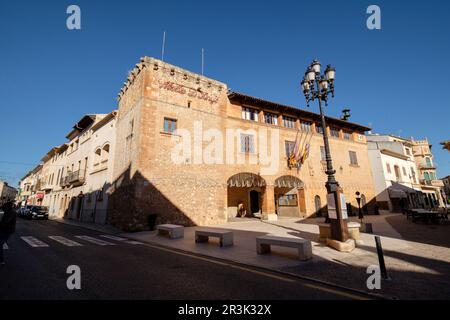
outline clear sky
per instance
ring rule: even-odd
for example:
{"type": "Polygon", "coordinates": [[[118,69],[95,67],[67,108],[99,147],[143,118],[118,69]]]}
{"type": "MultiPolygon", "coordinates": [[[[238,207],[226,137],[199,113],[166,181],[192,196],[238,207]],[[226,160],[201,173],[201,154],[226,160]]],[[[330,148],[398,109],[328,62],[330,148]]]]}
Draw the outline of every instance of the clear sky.
{"type": "MultiPolygon", "coordinates": [[[[428,137],[433,147],[439,178],[450,174],[450,153],[442,149],[438,142],[450,138],[450,82],[450,40],[449,1],[297,1],[233,1],[173,1],[94,0],[84,1],[42,1],[0,0],[0,177],[15,185],[22,176],[39,162],[41,158],[51,147],[65,142],[65,136],[77,120],[85,113],[106,113],[117,107],[116,96],[129,71],[144,55],[160,57],[163,30],[167,32],[165,61],[196,72],[201,71],[201,48],[205,49],[205,75],[226,83],[231,89],[282,103],[305,108],[304,99],[299,89],[299,83],[307,65],[316,57],[324,64],[333,64],[336,68],[336,97],[325,112],[336,117],[345,106],[352,110],[351,121],[371,126],[374,132],[419,138],[428,137]],[[67,30],[66,25],[66,9],[71,3],[81,7],[81,30],[67,30]],[[381,7],[381,30],[368,30],[366,9],[371,3],[381,7]]],[[[310,110],[318,111],[314,103],[310,110]]]]}

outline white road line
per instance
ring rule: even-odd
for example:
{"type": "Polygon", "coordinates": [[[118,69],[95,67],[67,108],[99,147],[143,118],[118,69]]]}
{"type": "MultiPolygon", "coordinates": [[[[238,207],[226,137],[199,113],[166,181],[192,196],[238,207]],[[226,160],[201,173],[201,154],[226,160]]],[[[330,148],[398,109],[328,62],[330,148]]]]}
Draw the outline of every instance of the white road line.
{"type": "Polygon", "coordinates": [[[113,243],[109,242],[92,237],[88,236],[75,236],[76,238],[89,242],[102,246],[112,245],[116,245],[113,243]]]}
{"type": "Polygon", "coordinates": [[[8,250],[9,248],[7,244],[5,243],[4,242],[3,249],[4,250],[8,250]]]}
{"type": "Polygon", "coordinates": [[[79,246],[83,246],[83,245],[79,243],[69,239],[65,238],[61,236],[49,236],[49,238],[58,242],[66,246],[72,247],[79,246]]]}
{"type": "Polygon", "coordinates": [[[134,245],[143,245],[144,243],[138,241],[128,240],[123,242],[124,243],[134,245]]]}
{"type": "Polygon", "coordinates": [[[111,235],[100,235],[100,237],[106,238],[111,240],[120,241],[125,241],[128,239],[124,238],[111,235]]]}
{"type": "Polygon", "coordinates": [[[21,239],[23,240],[32,247],[49,247],[49,245],[41,241],[34,237],[30,236],[22,236],[21,239]]]}

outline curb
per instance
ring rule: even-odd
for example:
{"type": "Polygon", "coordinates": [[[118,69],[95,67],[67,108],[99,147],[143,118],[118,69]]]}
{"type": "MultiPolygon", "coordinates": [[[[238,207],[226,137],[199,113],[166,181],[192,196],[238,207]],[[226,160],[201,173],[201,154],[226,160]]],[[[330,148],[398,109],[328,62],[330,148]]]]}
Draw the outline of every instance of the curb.
{"type": "MultiPolygon", "coordinates": [[[[154,242],[133,237],[126,236],[126,238],[130,240],[138,241],[154,247],[174,251],[199,257],[211,259],[227,263],[245,267],[245,266],[269,272],[287,276],[319,284],[333,288],[343,290],[378,299],[387,300],[397,300],[397,298],[385,296],[380,294],[370,293],[357,289],[314,278],[293,273],[280,270],[263,267],[230,259],[219,258],[199,253],[171,247],[154,242]]],[[[109,231],[101,230],[89,226],[85,226],[74,224],[68,222],[49,219],[52,221],[67,225],[75,226],[93,231],[100,232],[112,235],[116,235],[121,233],[113,233],[109,231]]]]}

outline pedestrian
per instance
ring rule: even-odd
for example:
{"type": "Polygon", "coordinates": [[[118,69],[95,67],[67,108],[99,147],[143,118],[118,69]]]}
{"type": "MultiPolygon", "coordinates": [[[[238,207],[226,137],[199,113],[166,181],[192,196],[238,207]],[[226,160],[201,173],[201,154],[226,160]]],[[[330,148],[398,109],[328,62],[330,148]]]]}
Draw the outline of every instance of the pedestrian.
{"type": "Polygon", "coordinates": [[[4,214],[0,222],[0,265],[3,266],[5,265],[4,256],[4,251],[3,247],[11,235],[15,232],[16,222],[16,212],[13,207],[13,202],[7,202],[0,208],[3,210],[4,214]]]}

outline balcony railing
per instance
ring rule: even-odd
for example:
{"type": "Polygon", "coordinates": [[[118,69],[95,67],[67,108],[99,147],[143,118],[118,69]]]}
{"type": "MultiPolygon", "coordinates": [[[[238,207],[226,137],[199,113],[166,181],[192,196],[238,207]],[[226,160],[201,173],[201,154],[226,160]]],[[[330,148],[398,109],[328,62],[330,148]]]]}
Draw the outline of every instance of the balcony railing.
{"type": "Polygon", "coordinates": [[[68,182],[71,184],[81,184],[85,182],[85,170],[79,170],[68,174],[68,182]]]}
{"type": "Polygon", "coordinates": [[[426,164],[419,164],[419,169],[426,169],[424,170],[428,169],[432,170],[437,168],[437,166],[433,164],[432,165],[426,164]]]}
{"type": "Polygon", "coordinates": [[[84,183],[85,181],[85,170],[77,170],[79,171],[72,172],[68,172],[68,174],[60,179],[60,186],[63,187],[71,185],[79,185],[84,183]]]}
{"type": "Polygon", "coordinates": [[[443,184],[442,180],[427,180],[424,179],[420,180],[421,184],[424,185],[438,187],[444,187],[444,182],[443,184]]]}

